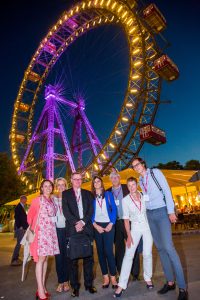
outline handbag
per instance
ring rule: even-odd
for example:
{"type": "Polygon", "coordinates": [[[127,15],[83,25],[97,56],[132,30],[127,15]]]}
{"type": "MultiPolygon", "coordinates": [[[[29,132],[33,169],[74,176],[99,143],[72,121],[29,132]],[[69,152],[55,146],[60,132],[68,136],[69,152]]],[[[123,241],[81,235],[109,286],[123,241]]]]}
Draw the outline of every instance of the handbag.
{"type": "Polygon", "coordinates": [[[35,235],[35,231],[31,229],[31,228],[30,224],[28,228],[27,227],[26,235],[26,239],[28,243],[32,243],[34,241],[35,235]]]}
{"type": "Polygon", "coordinates": [[[67,255],[71,260],[75,259],[88,257],[93,255],[93,243],[89,237],[85,234],[81,233],[82,234],[77,234],[70,237],[67,241],[67,255]]]}

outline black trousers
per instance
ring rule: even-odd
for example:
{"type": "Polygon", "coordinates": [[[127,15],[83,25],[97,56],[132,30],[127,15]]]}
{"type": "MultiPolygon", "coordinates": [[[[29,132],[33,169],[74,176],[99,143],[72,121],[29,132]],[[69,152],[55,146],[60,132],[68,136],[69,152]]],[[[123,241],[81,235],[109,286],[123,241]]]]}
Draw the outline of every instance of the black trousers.
{"type": "Polygon", "coordinates": [[[56,270],[58,279],[58,283],[63,283],[69,281],[70,264],[70,260],[67,256],[66,243],[66,229],[64,228],[56,228],[57,232],[58,241],[60,252],[60,254],[56,255],[55,256],[56,266],[56,270]]]}
{"type": "MultiPolygon", "coordinates": [[[[94,261],[93,256],[91,256],[89,257],[83,258],[83,265],[84,279],[84,283],[85,287],[92,287],[93,285],[93,269],[94,261]]],[[[74,289],[79,289],[80,287],[79,278],[78,277],[79,270],[78,265],[79,259],[73,259],[75,260],[71,260],[71,264],[70,281],[71,287],[74,289]]]]}
{"type": "MultiPolygon", "coordinates": [[[[124,257],[125,251],[125,241],[127,238],[127,236],[124,224],[124,220],[120,219],[116,221],[115,228],[115,257],[117,269],[117,270],[120,275],[122,263],[124,257]]],[[[139,252],[137,247],[134,258],[131,271],[132,276],[135,277],[139,276],[140,270],[140,265],[139,252]]]]}

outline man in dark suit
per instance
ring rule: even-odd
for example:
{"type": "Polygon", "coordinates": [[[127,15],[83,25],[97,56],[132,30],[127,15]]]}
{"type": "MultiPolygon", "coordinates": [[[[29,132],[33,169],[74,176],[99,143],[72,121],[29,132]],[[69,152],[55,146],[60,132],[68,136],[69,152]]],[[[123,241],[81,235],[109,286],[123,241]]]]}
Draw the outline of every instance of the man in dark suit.
{"type": "Polygon", "coordinates": [[[21,246],[21,244],[20,243],[23,237],[25,232],[28,227],[27,219],[27,215],[25,209],[25,205],[27,201],[27,197],[25,195],[21,195],[23,196],[20,196],[20,203],[16,206],[15,211],[15,234],[17,241],[16,245],[14,249],[11,261],[11,266],[18,266],[22,264],[22,262],[19,258],[19,254],[21,246]]]}
{"type": "MultiPolygon", "coordinates": [[[[81,232],[87,234],[93,242],[93,227],[91,219],[93,212],[93,197],[92,193],[88,191],[81,188],[82,180],[82,175],[78,172],[76,172],[71,175],[72,188],[64,191],[62,195],[62,199],[63,213],[66,219],[66,233],[68,238],[81,232]]],[[[92,294],[97,292],[96,288],[93,285],[93,268],[94,260],[92,255],[83,259],[84,279],[84,283],[86,291],[87,290],[92,294]]],[[[71,260],[70,284],[73,290],[71,296],[78,297],[79,295],[80,284],[78,280],[78,259],[71,260]]]]}
{"type": "MultiPolygon", "coordinates": [[[[112,187],[107,190],[112,192],[117,206],[118,213],[118,217],[115,226],[115,257],[117,269],[117,270],[120,275],[122,263],[124,257],[125,251],[125,241],[127,238],[126,230],[125,229],[123,217],[122,200],[125,196],[129,194],[129,192],[126,184],[121,184],[120,181],[120,177],[119,173],[116,172],[118,171],[113,170],[110,175],[110,179],[112,183],[112,187]]],[[[140,267],[139,252],[137,248],[134,259],[132,267],[131,272],[133,279],[134,280],[139,280],[140,267]]]]}

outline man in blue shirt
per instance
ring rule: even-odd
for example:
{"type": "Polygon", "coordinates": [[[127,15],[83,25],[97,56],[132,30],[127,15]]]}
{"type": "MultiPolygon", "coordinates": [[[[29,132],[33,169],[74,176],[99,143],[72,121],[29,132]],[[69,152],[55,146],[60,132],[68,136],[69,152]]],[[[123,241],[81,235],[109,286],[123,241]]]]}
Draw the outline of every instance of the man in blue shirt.
{"type": "Polygon", "coordinates": [[[178,300],[187,300],[188,296],[186,284],[180,259],[177,253],[172,240],[171,223],[175,223],[177,219],[174,209],[174,203],[169,186],[163,174],[160,170],[147,168],[145,161],[137,156],[132,162],[132,166],[135,171],[140,174],[139,183],[144,195],[146,205],[148,221],[155,245],[158,250],[163,269],[167,282],[162,289],[157,292],[160,294],[164,294],[171,290],[175,290],[176,286],[174,279],[174,274],[175,274],[177,283],[179,287],[179,293],[178,300]]]}

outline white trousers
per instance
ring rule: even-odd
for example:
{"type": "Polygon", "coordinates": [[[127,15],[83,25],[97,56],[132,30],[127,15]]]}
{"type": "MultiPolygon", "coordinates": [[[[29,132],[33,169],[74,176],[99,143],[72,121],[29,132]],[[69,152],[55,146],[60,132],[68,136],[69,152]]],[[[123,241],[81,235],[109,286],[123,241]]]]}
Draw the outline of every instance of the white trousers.
{"type": "Polygon", "coordinates": [[[124,255],[118,286],[119,286],[124,289],[126,289],[130,274],[134,256],[137,247],[142,236],[143,240],[143,276],[145,281],[151,281],[152,273],[152,251],[153,241],[151,233],[149,228],[140,229],[138,230],[131,230],[131,234],[133,241],[133,243],[130,248],[126,247],[125,256],[124,255]]]}

